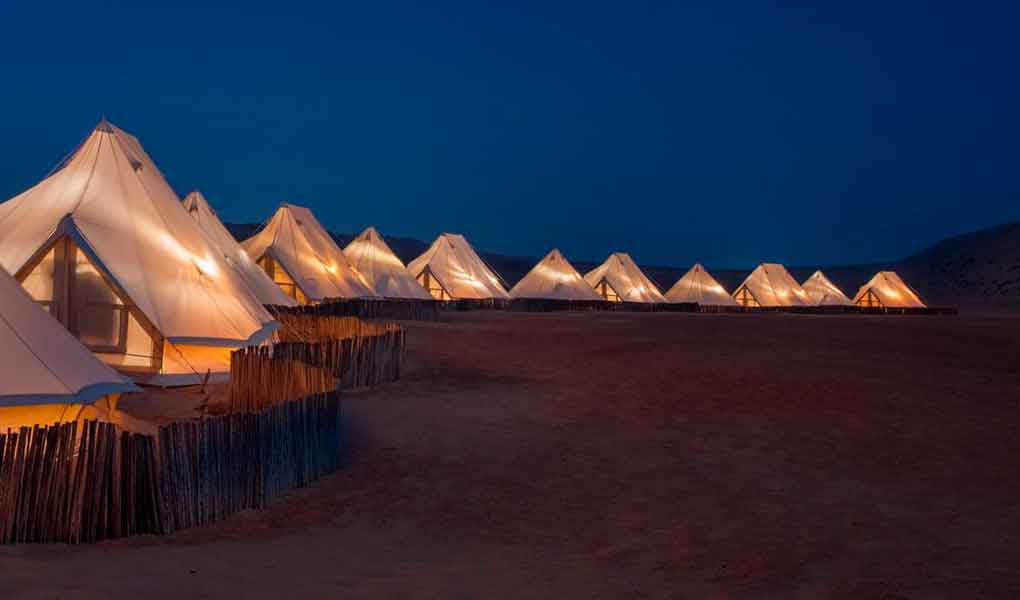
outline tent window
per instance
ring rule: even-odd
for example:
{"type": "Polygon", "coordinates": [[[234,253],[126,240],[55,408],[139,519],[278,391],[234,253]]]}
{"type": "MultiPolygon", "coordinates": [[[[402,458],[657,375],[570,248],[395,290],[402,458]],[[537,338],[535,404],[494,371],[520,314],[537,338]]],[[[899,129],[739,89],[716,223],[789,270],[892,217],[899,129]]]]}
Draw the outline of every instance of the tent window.
{"type": "Polygon", "coordinates": [[[23,286],[32,298],[54,316],[58,316],[58,311],[55,302],[54,272],[56,260],[56,247],[49,250],[34,269],[27,274],[22,282],[23,286]]]}
{"type": "Polygon", "coordinates": [[[96,351],[125,352],[128,323],[128,309],[108,285],[98,270],[93,266],[82,252],[74,252],[74,267],[71,305],[74,309],[72,316],[72,329],[86,346],[96,351]]]}
{"type": "Polygon", "coordinates": [[[734,298],[739,305],[746,307],[760,307],[760,303],[756,299],[752,293],[744,285],[734,294],[734,298]]]}
{"type": "Polygon", "coordinates": [[[430,294],[434,299],[447,301],[453,299],[450,295],[427,268],[420,273],[416,279],[430,294]]]}
{"type": "Polygon", "coordinates": [[[22,283],[36,301],[44,306],[87,347],[102,360],[114,366],[129,366],[146,370],[158,369],[161,360],[152,336],[134,313],[137,309],[118,294],[104,276],[72,240],[66,237],[60,239],[24,277],[22,283]]]}

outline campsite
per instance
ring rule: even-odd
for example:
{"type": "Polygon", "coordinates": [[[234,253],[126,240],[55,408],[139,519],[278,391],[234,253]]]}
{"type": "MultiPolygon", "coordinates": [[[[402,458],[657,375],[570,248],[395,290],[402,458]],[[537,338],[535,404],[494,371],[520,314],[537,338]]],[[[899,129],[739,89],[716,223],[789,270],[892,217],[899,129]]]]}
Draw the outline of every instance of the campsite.
{"type": "Polygon", "coordinates": [[[14,5],[3,8],[5,149],[0,187],[0,598],[833,598],[837,599],[1020,598],[1017,412],[1020,407],[1020,207],[1014,163],[1020,85],[1010,78],[1020,7],[653,3],[576,6],[566,2],[444,5],[389,3],[14,5]]]}

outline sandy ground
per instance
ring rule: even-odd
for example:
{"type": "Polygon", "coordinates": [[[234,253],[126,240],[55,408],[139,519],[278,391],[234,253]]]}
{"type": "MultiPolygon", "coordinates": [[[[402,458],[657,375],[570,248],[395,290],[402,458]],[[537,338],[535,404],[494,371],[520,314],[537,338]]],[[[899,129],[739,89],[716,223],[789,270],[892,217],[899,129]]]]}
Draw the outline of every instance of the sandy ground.
{"type": "Polygon", "coordinates": [[[410,336],[410,372],[402,383],[346,397],[350,444],[345,468],[262,513],[246,513],[206,529],[85,546],[0,547],[0,596],[37,598],[352,598],[581,598],[598,597],[867,598],[1020,597],[1020,483],[1017,478],[1020,320],[996,318],[902,318],[759,315],[601,314],[526,315],[476,313],[455,315],[451,323],[414,326],[410,336]]]}

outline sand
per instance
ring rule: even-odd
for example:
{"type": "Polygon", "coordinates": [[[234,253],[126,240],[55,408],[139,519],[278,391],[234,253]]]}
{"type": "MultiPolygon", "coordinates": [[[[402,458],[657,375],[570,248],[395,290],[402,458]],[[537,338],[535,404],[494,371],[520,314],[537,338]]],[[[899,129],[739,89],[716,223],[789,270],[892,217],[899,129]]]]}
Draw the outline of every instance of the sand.
{"type": "Polygon", "coordinates": [[[901,318],[770,315],[590,314],[529,315],[481,312],[454,315],[449,323],[413,326],[409,338],[409,373],[401,383],[345,397],[350,451],[344,468],[266,511],[244,513],[210,528],[77,547],[49,545],[0,548],[0,588],[4,597],[53,598],[341,598],[837,597],[841,598],[1020,597],[1020,484],[1017,477],[1020,320],[1000,318],[901,318]]]}

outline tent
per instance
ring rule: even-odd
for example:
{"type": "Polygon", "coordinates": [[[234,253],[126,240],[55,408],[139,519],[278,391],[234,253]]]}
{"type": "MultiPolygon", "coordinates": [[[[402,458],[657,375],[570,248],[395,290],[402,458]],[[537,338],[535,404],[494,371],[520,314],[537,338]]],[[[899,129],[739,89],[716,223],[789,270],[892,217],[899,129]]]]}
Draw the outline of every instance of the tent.
{"type": "Polygon", "coordinates": [[[342,250],[352,264],[380,296],[387,298],[432,300],[431,296],[407,271],[405,266],[374,227],[368,227],[342,250]]]}
{"type": "Polygon", "coordinates": [[[481,259],[463,235],[445,233],[440,235],[424,253],[409,263],[407,270],[436,300],[475,299],[508,299],[509,296],[495,272],[481,259]]]}
{"type": "Polygon", "coordinates": [[[101,418],[108,413],[121,393],[139,390],[129,380],[98,360],[57,321],[47,314],[5,269],[0,268],[0,345],[3,349],[3,358],[0,362],[0,431],[21,426],[44,425],[84,418],[101,418]]]}
{"type": "Polygon", "coordinates": [[[853,300],[853,304],[862,307],[908,308],[925,308],[926,306],[920,298],[899,276],[895,271],[880,271],[870,281],[860,288],[853,300]]]}
{"type": "Polygon", "coordinates": [[[747,307],[764,307],[809,306],[811,302],[806,293],[786,269],[783,265],[772,263],[762,263],[747,277],[738,289],[734,292],[733,297],[739,305],[747,307]]]}
{"type": "Polygon", "coordinates": [[[283,204],[260,232],[242,243],[242,247],[287,294],[302,304],[316,303],[333,298],[369,298],[377,296],[372,288],[352,266],[347,258],[309,209],[291,204],[283,204]]]}
{"type": "Polygon", "coordinates": [[[665,295],[667,301],[675,303],[696,303],[706,306],[732,306],[737,304],[728,293],[699,262],[693,266],[688,272],[675,283],[665,295]]]}
{"type": "Polygon", "coordinates": [[[592,288],[557,249],[553,249],[538,263],[510,290],[511,298],[524,298],[581,301],[596,301],[601,299],[592,288]]]}
{"type": "Polygon", "coordinates": [[[38,184],[0,206],[0,265],[15,276],[34,298],[103,361],[153,384],[197,383],[208,372],[222,374],[228,371],[230,349],[262,342],[279,326],[182,205],[137,139],[104,120],[62,164],[38,184]]]}
{"type": "Polygon", "coordinates": [[[600,266],[586,274],[584,278],[602,299],[619,302],[656,303],[663,303],[667,301],[654,283],[648,279],[627,253],[616,252],[610,255],[600,266]]]}
{"type": "Polygon", "coordinates": [[[184,200],[184,207],[196,221],[209,238],[220,251],[229,265],[233,267],[259,301],[264,305],[295,306],[297,302],[282,291],[248,255],[224,226],[201,192],[195,190],[188,194],[184,200]]]}
{"type": "Polygon", "coordinates": [[[807,279],[802,286],[809,299],[811,304],[821,306],[848,306],[852,304],[849,298],[818,269],[807,279]]]}

